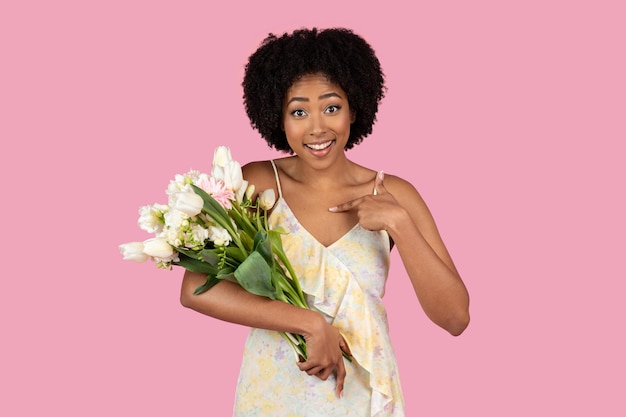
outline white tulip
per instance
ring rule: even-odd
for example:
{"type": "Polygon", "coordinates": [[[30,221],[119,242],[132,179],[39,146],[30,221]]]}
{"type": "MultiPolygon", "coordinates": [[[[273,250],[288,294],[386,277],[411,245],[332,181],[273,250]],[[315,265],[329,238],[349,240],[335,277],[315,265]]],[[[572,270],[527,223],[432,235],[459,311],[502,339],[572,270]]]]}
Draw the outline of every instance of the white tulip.
{"type": "Polygon", "coordinates": [[[217,180],[224,181],[225,176],[224,167],[216,165],[212,166],[211,174],[210,176],[217,180]]]}
{"type": "Polygon", "coordinates": [[[229,161],[224,167],[224,176],[223,180],[226,187],[236,193],[241,187],[243,182],[243,178],[241,166],[238,161],[229,161]]]}
{"type": "MultiPolygon", "coordinates": [[[[247,191],[249,187],[248,182],[249,181],[243,180],[241,185],[237,191],[236,194],[236,199],[240,204],[243,200],[245,194],[247,197],[247,191]]],[[[250,199],[248,196],[248,200],[250,199]]]]}
{"type": "Polygon", "coordinates": [[[232,161],[232,158],[230,148],[226,146],[219,146],[215,149],[214,153],[213,166],[225,167],[228,162],[232,161]]]}
{"type": "Polygon", "coordinates": [[[174,208],[186,214],[191,217],[195,216],[200,213],[204,205],[204,201],[199,195],[194,192],[182,192],[176,194],[174,208]]]}
{"type": "Polygon", "coordinates": [[[153,257],[160,258],[171,258],[174,254],[174,249],[165,239],[161,238],[153,238],[147,240],[143,242],[144,248],[143,252],[148,255],[153,257]]]}
{"type": "Polygon", "coordinates": [[[276,199],[274,190],[270,188],[265,190],[259,194],[258,200],[260,208],[267,211],[271,209],[274,205],[276,201],[276,199]]]}
{"type": "Polygon", "coordinates": [[[136,262],[145,262],[151,257],[144,253],[144,246],[143,242],[130,242],[123,244],[119,245],[119,249],[123,256],[123,259],[136,262]]]}

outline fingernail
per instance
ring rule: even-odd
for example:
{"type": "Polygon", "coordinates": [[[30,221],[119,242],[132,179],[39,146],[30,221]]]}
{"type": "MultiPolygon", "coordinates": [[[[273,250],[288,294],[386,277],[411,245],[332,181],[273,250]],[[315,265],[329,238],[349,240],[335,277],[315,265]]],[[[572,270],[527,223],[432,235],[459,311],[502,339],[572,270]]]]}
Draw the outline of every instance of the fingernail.
{"type": "Polygon", "coordinates": [[[333,212],[337,210],[337,206],[333,206],[335,207],[330,207],[328,210],[331,212],[333,212]]]}

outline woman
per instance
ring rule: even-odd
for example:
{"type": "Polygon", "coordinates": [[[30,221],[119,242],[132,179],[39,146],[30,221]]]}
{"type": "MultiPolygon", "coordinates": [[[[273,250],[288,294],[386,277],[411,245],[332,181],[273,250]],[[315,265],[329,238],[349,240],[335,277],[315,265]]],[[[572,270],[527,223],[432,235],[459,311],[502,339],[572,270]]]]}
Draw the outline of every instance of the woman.
{"type": "Polygon", "coordinates": [[[390,249],[397,248],[421,306],[430,319],[453,335],[460,335],[469,323],[469,296],[422,198],[412,185],[401,178],[358,165],[347,158],[346,152],[371,133],[379,103],[385,92],[383,72],[372,48],[363,38],[346,29],[300,30],[277,37],[271,34],[249,58],[243,82],[245,107],[251,122],[270,146],[289,155],[275,160],[248,163],[243,169],[244,177],[259,190],[273,188],[279,197],[268,220],[272,226],[287,230],[282,241],[312,308],[308,310],[250,294],[232,282],[224,281],[197,297],[192,291],[206,281],[203,275],[185,272],[180,300],[185,306],[215,318],[251,327],[240,372],[234,416],[404,416],[403,401],[396,361],[390,340],[382,297],[389,267],[390,249]],[[299,363],[277,331],[303,334],[307,345],[307,360],[299,363]],[[344,360],[342,352],[352,357],[344,360]]]}

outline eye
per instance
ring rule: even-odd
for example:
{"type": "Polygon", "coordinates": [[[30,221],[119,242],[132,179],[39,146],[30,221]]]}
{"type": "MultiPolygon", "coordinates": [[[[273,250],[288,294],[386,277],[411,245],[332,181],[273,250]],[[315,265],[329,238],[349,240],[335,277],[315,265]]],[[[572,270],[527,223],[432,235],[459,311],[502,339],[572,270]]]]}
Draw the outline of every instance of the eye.
{"type": "Polygon", "coordinates": [[[341,109],[341,106],[337,105],[329,105],[325,110],[326,113],[335,113],[341,109]]]}
{"type": "Polygon", "coordinates": [[[290,112],[291,115],[297,117],[304,117],[306,114],[305,110],[301,109],[296,109],[290,112]]]}

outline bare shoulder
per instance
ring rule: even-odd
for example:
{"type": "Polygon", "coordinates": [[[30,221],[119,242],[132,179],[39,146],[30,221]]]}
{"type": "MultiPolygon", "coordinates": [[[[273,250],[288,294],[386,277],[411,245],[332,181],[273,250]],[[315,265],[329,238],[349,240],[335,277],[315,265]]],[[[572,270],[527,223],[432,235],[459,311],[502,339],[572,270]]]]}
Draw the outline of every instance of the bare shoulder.
{"type": "Polygon", "coordinates": [[[254,185],[257,193],[266,189],[272,188],[277,191],[275,176],[271,163],[268,159],[264,161],[256,161],[250,162],[241,167],[244,180],[248,181],[248,183],[254,185]]]}
{"type": "Polygon", "coordinates": [[[438,235],[437,228],[435,224],[435,220],[428,206],[415,186],[408,181],[394,175],[385,174],[383,184],[387,190],[396,200],[409,214],[415,223],[424,234],[432,238],[438,235]]]}
{"type": "Polygon", "coordinates": [[[396,176],[385,174],[383,182],[384,187],[406,211],[412,219],[414,223],[428,243],[449,268],[457,273],[456,268],[440,235],[434,218],[426,203],[416,188],[409,182],[396,176]]]}
{"type": "Polygon", "coordinates": [[[270,160],[265,160],[263,161],[254,161],[247,163],[243,166],[242,165],[242,170],[243,174],[249,177],[262,176],[266,175],[273,172],[270,160]]]}
{"type": "Polygon", "coordinates": [[[405,202],[408,204],[425,204],[419,192],[412,183],[400,177],[391,174],[385,173],[383,183],[384,187],[392,194],[401,205],[405,206],[405,202]]]}

